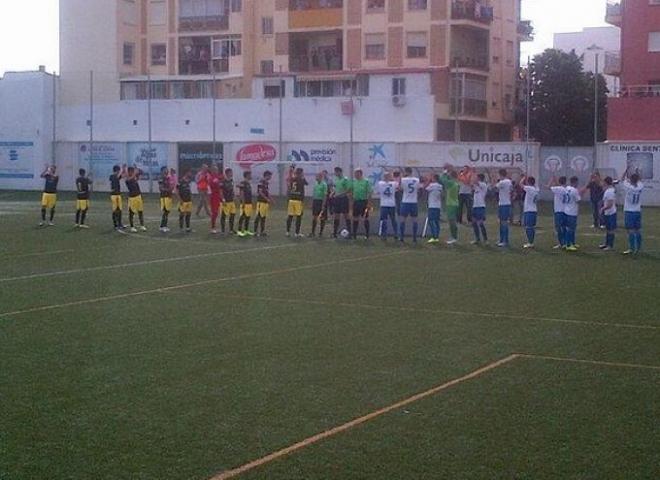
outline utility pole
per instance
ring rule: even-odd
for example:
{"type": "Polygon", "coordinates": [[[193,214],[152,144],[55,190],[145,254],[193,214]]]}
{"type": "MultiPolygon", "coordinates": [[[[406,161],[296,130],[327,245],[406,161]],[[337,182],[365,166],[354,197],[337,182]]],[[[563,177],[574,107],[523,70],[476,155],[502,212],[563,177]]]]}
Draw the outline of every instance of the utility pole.
{"type": "Polygon", "coordinates": [[[56,74],[57,73],[53,72],[52,77],[52,97],[53,101],[52,110],[52,144],[51,151],[52,161],[52,165],[56,165],[56,141],[57,119],[57,81],[56,74]]]}
{"type": "Polygon", "coordinates": [[[90,111],[89,148],[88,172],[92,172],[93,161],[94,139],[94,74],[93,70],[90,70],[90,111]]]}
{"type": "Polygon", "coordinates": [[[153,194],[153,163],[155,156],[152,157],[152,93],[151,75],[148,71],[147,80],[147,96],[148,118],[148,154],[147,158],[149,163],[149,192],[153,194]]]}
{"type": "Polygon", "coordinates": [[[216,133],[216,110],[217,106],[216,83],[216,75],[214,70],[212,77],[212,130],[213,128],[212,137],[212,158],[215,162],[216,154],[216,146],[217,142],[216,133]]]}

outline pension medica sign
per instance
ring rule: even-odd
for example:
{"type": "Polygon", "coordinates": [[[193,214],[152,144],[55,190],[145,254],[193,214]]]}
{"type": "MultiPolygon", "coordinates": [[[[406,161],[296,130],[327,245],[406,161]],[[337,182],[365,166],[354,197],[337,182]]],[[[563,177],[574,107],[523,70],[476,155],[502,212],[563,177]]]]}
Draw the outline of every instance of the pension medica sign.
{"type": "Polygon", "coordinates": [[[248,144],[239,149],[236,155],[236,162],[242,166],[248,166],[255,164],[274,161],[277,157],[277,151],[275,147],[269,144],[248,144]]]}

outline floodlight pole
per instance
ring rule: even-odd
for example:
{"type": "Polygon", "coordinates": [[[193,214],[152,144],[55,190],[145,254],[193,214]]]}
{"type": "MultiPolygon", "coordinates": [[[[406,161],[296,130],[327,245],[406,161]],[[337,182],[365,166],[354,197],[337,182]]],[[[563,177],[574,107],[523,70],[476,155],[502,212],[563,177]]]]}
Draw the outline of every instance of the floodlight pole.
{"type": "Polygon", "coordinates": [[[527,59],[526,84],[526,130],[525,134],[526,150],[526,164],[527,174],[529,169],[530,144],[530,135],[531,127],[530,129],[531,106],[531,60],[529,55],[527,59]]]}
{"type": "Polygon", "coordinates": [[[152,92],[151,75],[149,71],[147,74],[147,96],[148,118],[148,150],[149,172],[149,192],[153,194],[153,162],[154,158],[152,158],[152,92]]]}
{"type": "Polygon", "coordinates": [[[94,137],[94,74],[93,70],[90,70],[90,114],[89,145],[88,170],[88,172],[92,172],[93,159],[94,137]]]}
{"type": "Polygon", "coordinates": [[[213,128],[212,137],[212,164],[216,157],[217,140],[216,127],[216,112],[217,108],[216,79],[216,75],[214,70],[212,77],[212,130],[213,128]]]}

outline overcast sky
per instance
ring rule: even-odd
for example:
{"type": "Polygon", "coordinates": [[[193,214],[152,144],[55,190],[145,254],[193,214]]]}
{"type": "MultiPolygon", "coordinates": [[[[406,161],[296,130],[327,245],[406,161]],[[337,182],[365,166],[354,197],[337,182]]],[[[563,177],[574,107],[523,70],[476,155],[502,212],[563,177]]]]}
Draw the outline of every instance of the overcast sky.
{"type": "MultiPolygon", "coordinates": [[[[58,71],[58,0],[0,0],[0,76],[6,71],[33,70],[44,64],[49,71],[58,71]]],[[[605,0],[522,0],[523,18],[532,20],[536,31],[536,41],[523,44],[522,55],[524,64],[528,55],[532,55],[552,46],[552,35],[556,32],[578,31],[587,26],[604,26],[605,0]]]]}

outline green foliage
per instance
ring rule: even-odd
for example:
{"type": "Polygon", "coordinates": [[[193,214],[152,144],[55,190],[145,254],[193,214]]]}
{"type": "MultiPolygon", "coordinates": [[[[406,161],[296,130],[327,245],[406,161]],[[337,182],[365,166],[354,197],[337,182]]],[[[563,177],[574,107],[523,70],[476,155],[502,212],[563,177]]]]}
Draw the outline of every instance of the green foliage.
{"type": "MultiPolygon", "coordinates": [[[[567,53],[557,50],[549,49],[534,57],[529,67],[531,75],[530,130],[531,137],[544,145],[569,146],[593,146],[594,104],[594,73],[583,71],[581,58],[573,52],[567,53]]],[[[607,124],[607,86],[604,78],[599,73],[598,80],[598,88],[599,124],[598,141],[606,140],[607,124]]]]}

